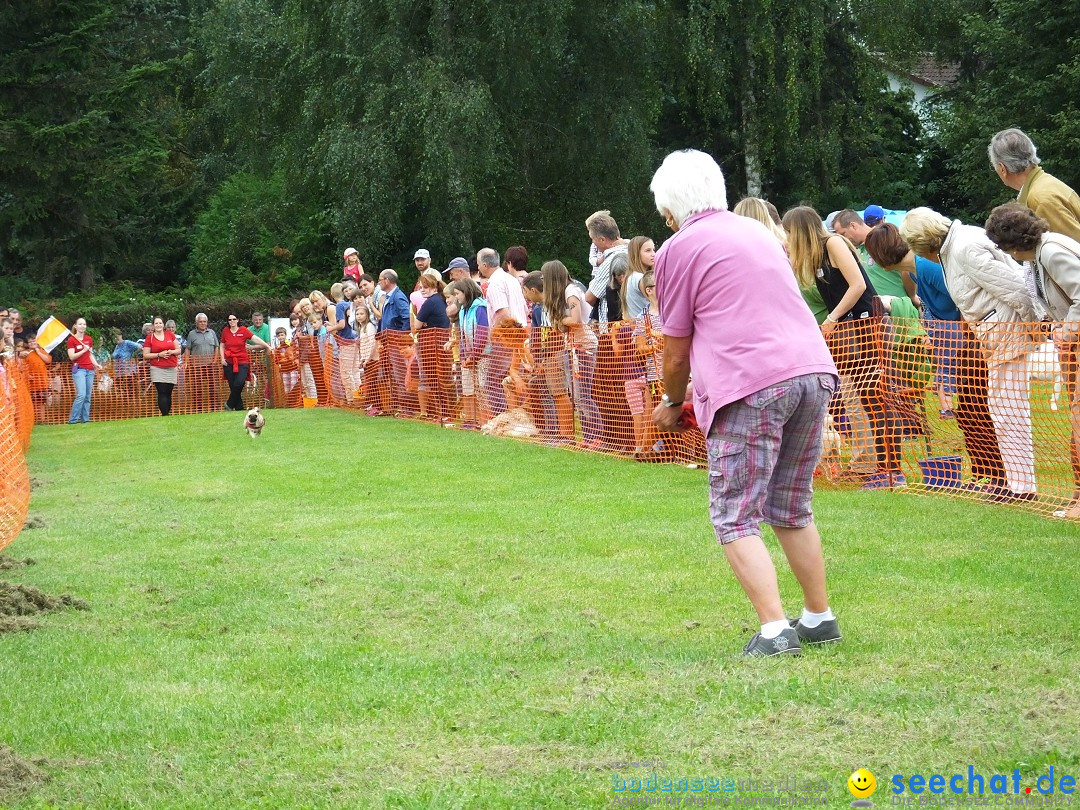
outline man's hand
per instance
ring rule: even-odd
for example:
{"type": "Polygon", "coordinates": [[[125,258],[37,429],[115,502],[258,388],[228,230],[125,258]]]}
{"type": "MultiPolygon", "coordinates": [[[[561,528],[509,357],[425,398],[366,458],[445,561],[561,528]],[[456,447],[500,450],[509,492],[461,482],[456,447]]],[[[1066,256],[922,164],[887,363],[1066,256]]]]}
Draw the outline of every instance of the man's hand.
{"type": "Polygon", "coordinates": [[[661,432],[674,432],[679,433],[683,432],[687,429],[679,424],[680,417],[682,413],[682,407],[670,407],[661,402],[654,409],[652,417],[654,423],[661,432]]]}

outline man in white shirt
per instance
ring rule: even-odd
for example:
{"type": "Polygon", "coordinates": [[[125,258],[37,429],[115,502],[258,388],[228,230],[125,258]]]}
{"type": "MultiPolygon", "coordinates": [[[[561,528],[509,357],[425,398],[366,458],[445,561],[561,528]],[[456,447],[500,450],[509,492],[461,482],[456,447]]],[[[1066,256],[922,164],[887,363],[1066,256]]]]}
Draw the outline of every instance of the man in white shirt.
{"type": "MultiPolygon", "coordinates": [[[[477,255],[477,265],[481,274],[487,281],[486,296],[489,327],[494,328],[504,321],[514,321],[526,328],[530,325],[529,309],[519,282],[501,267],[499,253],[492,248],[482,248],[477,255]]],[[[506,410],[506,404],[501,382],[509,370],[512,357],[507,347],[491,344],[489,358],[484,376],[486,393],[491,413],[495,415],[506,410]]]]}
{"type": "Polygon", "coordinates": [[[607,324],[607,313],[606,292],[611,276],[611,264],[616,255],[627,253],[628,240],[622,238],[617,224],[608,210],[601,210],[591,215],[585,222],[589,236],[595,248],[603,256],[603,261],[593,269],[592,278],[585,296],[587,302],[592,306],[595,318],[602,324],[607,324]]]}

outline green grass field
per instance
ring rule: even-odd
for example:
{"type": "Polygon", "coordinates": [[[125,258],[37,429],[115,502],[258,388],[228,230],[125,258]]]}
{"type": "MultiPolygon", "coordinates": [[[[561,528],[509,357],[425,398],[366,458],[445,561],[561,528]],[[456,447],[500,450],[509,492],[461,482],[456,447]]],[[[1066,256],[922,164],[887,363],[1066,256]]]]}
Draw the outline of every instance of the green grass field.
{"type": "MultiPolygon", "coordinates": [[[[828,780],[829,804],[848,806],[845,779],[865,766],[878,776],[877,805],[888,804],[891,775],[1020,771],[1027,786],[1050,767],[1080,777],[1080,666],[1077,550],[1080,528],[1013,509],[879,492],[820,492],[815,504],[826,547],[832,602],[847,637],[842,645],[786,660],[741,660],[738,652],[757,625],[713,538],[705,507],[705,472],[539,448],[420,424],[320,410],[270,412],[263,437],[249,440],[233,413],[36,429],[29,457],[34,486],[31,513],[43,527],[25,531],[5,554],[38,563],[1,572],[0,578],[86,599],[92,610],[50,613],[35,632],[0,635],[0,742],[50,775],[46,783],[0,795],[0,807],[199,808],[237,807],[572,808],[612,805],[614,778],[763,779],[784,775],[828,780]],[[657,763],[653,768],[619,766],[625,761],[657,763]]],[[[800,609],[795,582],[781,566],[783,594],[790,613],[800,609]]]]}

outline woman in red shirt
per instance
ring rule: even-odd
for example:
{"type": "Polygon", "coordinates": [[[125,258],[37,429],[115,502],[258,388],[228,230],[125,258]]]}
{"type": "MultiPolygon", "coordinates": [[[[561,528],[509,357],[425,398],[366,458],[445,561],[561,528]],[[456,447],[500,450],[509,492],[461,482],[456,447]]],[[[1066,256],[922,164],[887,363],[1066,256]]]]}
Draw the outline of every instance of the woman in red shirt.
{"type": "Polygon", "coordinates": [[[162,318],[156,316],[153,320],[153,331],[146,337],[143,347],[143,358],[150,361],[150,378],[157,392],[158,407],[162,416],[170,415],[172,403],[172,395],[178,376],[179,356],[182,350],[175,334],[165,330],[162,318]]]}
{"type": "Polygon", "coordinates": [[[228,326],[222,331],[219,349],[225,377],[229,382],[230,395],[225,406],[226,411],[236,411],[243,410],[242,392],[250,373],[250,366],[246,342],[251,341],[267,350],[273,351],[268,344],[245,327],[240,326],[237,316],[231,314],[228,318],[228,326]]]}
{"type": "Polygon", "coordinates": [[[76,391],[76,397],[73,403],[68,424],[85,423],[90,422],[90,412],[95,373],[101,366],[92,354],[93,338],[86,333],[87,325],[85,319],[80,317],[76,320],[67,342],[67,352],[72,364],[72,376],[76,391]]]}

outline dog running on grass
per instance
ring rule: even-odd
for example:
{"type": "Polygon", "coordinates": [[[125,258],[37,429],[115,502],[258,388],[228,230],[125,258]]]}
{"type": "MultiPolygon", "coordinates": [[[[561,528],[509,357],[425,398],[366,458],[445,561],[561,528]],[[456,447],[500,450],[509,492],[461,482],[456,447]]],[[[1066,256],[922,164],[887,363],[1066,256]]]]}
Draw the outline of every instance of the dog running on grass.
{"type": "Polygon", "coordinates": [[[253,439],[260,435],[265,423],[265,419],[261,413],[261,409],[257,407],[249,410],[246,415],[244,421],[244,426],[247,432],[253,439]]]}

